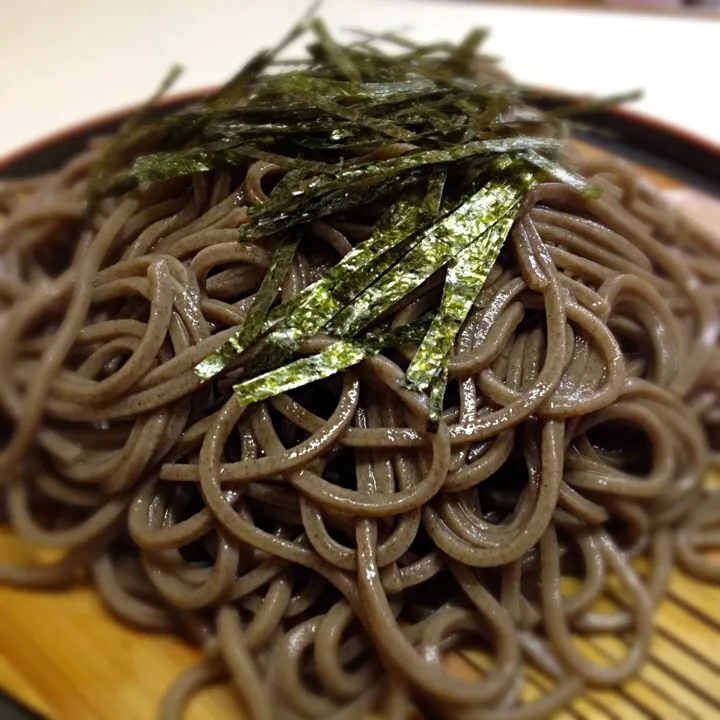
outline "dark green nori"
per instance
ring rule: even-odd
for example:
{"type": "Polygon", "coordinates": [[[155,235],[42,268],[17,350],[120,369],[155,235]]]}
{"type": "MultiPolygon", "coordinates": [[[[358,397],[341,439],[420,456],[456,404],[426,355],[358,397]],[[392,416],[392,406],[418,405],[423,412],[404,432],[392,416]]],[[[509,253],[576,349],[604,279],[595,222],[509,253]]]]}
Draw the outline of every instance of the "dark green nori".
{"type": "Polygon", "coordinates": [[[235,394],[243,405],[257,402],[320,379],[325,378],[358,363],[365,358],[378,353],[386,348],[417,343],[427,329],[427,320],[422,320],[414,324],[394,329],[385,328],[368,334],[363,339],[337,340],[319,354],[301,359],[234,386],[235,394]]]}
{"type": "Polygon", "coordinates": [[[258,338],[263,330],[268,312],[276,297],[291,265],[299,242],[299,237],[283,238],[278,246],[270,266],[256,294],[244,320],[241,330],[235,334],[218,350],[196,366],[196,373],[204,379],[210,379],[219,373],[258,338]]]}
{"type": "Polygon", "coordinates": [[[408,388],[429,394],[430,421],[440,419],[454,341],[494,263],[529,190],[548,175],[591,197],[600,192],[565,164],[560,140],[562,116],[587,109],[587,103],[544,114],[524,104],[526,89],[500,78],[491,68],[492,59],[478,54],[487,31],[473,29],[462,42],[420,45],[395,34],[360,33],[362,39],[342,45],[312,13],[283,37],[275,48],[256,54],[217,94],[163,119],[143,124],[141,114],[112,143],[91,184],[91,193],[127,191],[139,185],[229,167],[247,167],[252,160],[272,162],[285,170],[266,203],[248,209],[251,221],[241,226],[237,238],[252,242],[275,236],[282,238],[270,267],[237,334],[195,369],[203,379],[211,378],[240,356],[248,358],[242,369],[248,379],[235,388],[242,402],[254,402],[334,373],[390,346],[418,344],[404,379],[408,388]],[[272,308],[303,231],[316,219],[340,220],[373,203],[386,209],[370,237],[357,245],[322,278],[291,299],[272,308]],[[442,299],[433,319],[395,330],[388,329],[386,314],[424,281],[445,271],[442,299]],[[286,364],[307,340],[321,333],[329,334],[336,342],[317,355],[286,364]],[[279,54],[301,35],[309,33],[313,38],[306,61],[283,61],[279,54]]]}

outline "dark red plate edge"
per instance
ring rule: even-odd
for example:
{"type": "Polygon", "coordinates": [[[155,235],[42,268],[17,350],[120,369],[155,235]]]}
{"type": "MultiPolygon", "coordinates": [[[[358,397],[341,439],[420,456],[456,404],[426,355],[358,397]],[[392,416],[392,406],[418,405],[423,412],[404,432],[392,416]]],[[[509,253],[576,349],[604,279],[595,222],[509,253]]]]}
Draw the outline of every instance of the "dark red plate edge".
{"type": "Polygon", "coordinates": [[[720,142],[716,143],[709,139],[692,132],[674,124],[644,113],[626,108],[619,107],[607,111],[607,114],[621,118],[631,123],[652,128],[659,133],[678,138],[689,144],[695,145],[700,149],[710,154],[720,156],[720,142]]]}
{"type": "MultiPolygon", "coordinates": [[[[43,150],[78,136],[91,135],[94,130],[119,121],[128,116],[139,107],[139,103],[135,103],[99,114],[85,120],[73,123],[59,130],[23,145],[0,158],[0,170],[22,161],[43,150]]],[[[703,152],[720,157],[720,145],[684,129],[667,122],[639,112],[625,108],[614,108],[607,113],[635,125],[651,128],[657,133],[682,140],[686,144],[692,145],[703,152]]],[[[161,109],[195,101],[210,94],[215,88],[211,87],[192,90],[170,95],[160,100],[154,107],[161,109]]],[[[10,697],[2,693],[16,707],[17,717],[30,719],[39,717],[10,697]]]]}
{"type": "MultiPolygon", "coordinates": [[[[0,170],[27,159],[37,153],[75,137],[92,134],[94,130],[122,120],[138,108],[140,104],[136,103],[108,111],[73,124],[22,146],[0,158],[0,170]]],[[[656,136],[664,136],[693,149],[720,163],[720,144],[658,118],[628,108],[618,107],[602,113],[617,122],[639,129],[645,129],[656,136]]],[[[210,87],[196,89],[170,95],[164,98],[156,104],[156,108],[161,109],[180,105],[198,100],[210,94],[215,88],[210,87]]],[[[559,97],[568,97],[566,93],[549,91],[559,97]]]]}
{"type": "MultiPolygon", "coordinates": [[[[23,145],[5,155],[0,157],[0,169],[22,161],[35,154],[47,148],[81,135],[90,135],[96,129],[112,123],[120,121],[129,116],[140,107],[141,103],[134,103],[95,115],[62,128],[23,145]]],[[[160,109],[197,101],[213,92],[214,87],[186,91],[166,96],[156,103],[153,107],[160,109]]]]}

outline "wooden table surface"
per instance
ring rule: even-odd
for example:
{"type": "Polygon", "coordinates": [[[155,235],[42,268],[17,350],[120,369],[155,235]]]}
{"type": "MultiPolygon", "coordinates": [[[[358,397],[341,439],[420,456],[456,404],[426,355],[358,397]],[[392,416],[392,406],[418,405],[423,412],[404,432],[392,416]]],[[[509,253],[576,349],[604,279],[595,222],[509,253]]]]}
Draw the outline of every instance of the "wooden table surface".
{"type": "MultiPolygon", "coordinates": [[[[141,634],[121,624],[103,607],[91,589],[80,587],[47,594],[0,587],[0,685],[51,720],[149,720],[155,717],[162,696],[175,677],[197,659],[197,652],[179,639],[170,636],[141,634]]],[[[653,717],[663,720],[710,720],[720,717],[720,587],[706,586],[676,571],[672,578],[668,594],[658,610],[651,658],[638,677],[625,684],[621,691],[592,690],[574,703],[571,709],[558,715],[556,720],[646,720],[653,717]]],[[[203,692],[193,703],[187,716],[188,720],[228,720],[242,717],[229,689],[220,687],[203,692]]],[[[695,194],[683,195],[682,201],[696,219],[720,228],[720,205],[695,194]]],[[[0,562],[33,562],[38,553],[7,533],[0,532],[0,562]]],[[[655,183],[675,193],[684,193],[675,181],[648,170],[644,172],[655,183]]],[[[611,638],[595,643],[592,651],[608,658],[620,651],[611,638]]]]}

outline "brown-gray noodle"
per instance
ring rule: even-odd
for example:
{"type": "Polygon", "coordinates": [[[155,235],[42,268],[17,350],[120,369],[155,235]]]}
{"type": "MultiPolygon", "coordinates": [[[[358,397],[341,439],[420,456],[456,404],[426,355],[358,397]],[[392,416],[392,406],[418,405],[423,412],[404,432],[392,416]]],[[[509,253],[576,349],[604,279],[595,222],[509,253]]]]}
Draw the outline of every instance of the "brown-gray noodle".
{"type": "MultiPolygon", "coordinates": [[[[400,385],[409,358],[395,349],[338,375],[255,405],[242,407],[231,391],[232,375],[204,384],[192,369],[240,326],[273,255],[276,238],[237,242],[237,228],[249,221],[247,207],[268,200],[264,184],[284,171],[266,162],[160,183],[100,203],[90,221],[82,214],[95,147],[53,174],[0,186],[1,311],[0,404],[4,438],[0,459],[0,493],[5,521],[31,543],[64,551],[56,563],[37,567],[0,566],[0,582],[47,589],[90,579],[115,615],[147,631],[176,631],[199,647],[201,659],[168,691],[161,717],[179,718],[189,698],[205,685],[230,679],[247,718],[360,718],[373,711],[398,720],[419,710],[458,720],[545,718],[590,686],[615,687],[636,672],[648,655],[654,613],[675,563],[706,580],[719,580],[720,496],[704,483],[720,442],[720,246],[620,161],[574,161],[583,174],[605,190],[601,199],[590,199],[551,181],[534,190],[456,342],[443,418],[435,432],[426,430],[423,402],[400,385]],[[597,664],[583,648],[605,633],[614,633],[626,652],[609,664],[597,664]],[[476,666],[474,678],[460,677],[450,655],[476,666]],[[542,689],[530,703],[523,698],[528,682],[542,689]]],[[[282,287],[282,301],[298,293],[371,233],[367,219],[330,217],[311,225],[282,287]]],[[[437,277],[395,313],[394,324],[408,324],[439,302],[437,277]]],[[[318,338],[303,349],[310,353],[328,341],[318,338]]]]}

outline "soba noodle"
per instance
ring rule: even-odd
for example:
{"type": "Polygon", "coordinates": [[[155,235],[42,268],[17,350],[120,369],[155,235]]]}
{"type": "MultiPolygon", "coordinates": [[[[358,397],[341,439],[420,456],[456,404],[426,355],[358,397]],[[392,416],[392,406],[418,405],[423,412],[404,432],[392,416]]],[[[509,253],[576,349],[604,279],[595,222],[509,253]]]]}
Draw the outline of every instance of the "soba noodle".
{"type": "MultiPolygon", "coordinates": [[[[49,175],[2,185],[0,399],[7,440],[0,454],[1,494],[9,527],[29,542],[64,551],[53,564],[32,567],[0,566],[0,582],[29,587],[56,587],[90,578],[116,616],[145,630],[179,632],[200,647],[202,659],[169,690],[161,717],[176,718],[199,687],[229,678],[248,718],[352,718],[379,711],[387,718],[410,718],[415,708],[456,720],[547,717],[589,686],[615,687],[636,672],[648,656],[654,613],[675,563],[705,580],[719,580],[720,566],[707,552],[720,544],[720,497],[704,485],[720,421],[720,252],[717,241],[685,220],[621,161],[575,161],[580,172],[605,191],[600,199],[588,199],[566,185],[547,181],[533,190],[456,341],[443,417],[435,430],[425,428],[426,404],[402,385],[407,351],[387,351],[333,377],[247,407],[232,392],[233,373],[207,384],[194,373],[195,365],[222,344],[242,322],[272,258],[272,242],[237,242],[237,232],[283,170],[262,160],[232,172],[215,171],[151,185],[101,202],[88,221],[82,208],[97,146],[49,175]],[[610,664],[597,663],[582,648],[607,632],[626,645],[625,655],[610,664]],[[457,651],[483,668],[473,682],[454,676],[445,659],[457,651]],[[522,699],[527,682],[544,688],[530,703],[522,699]]],[[[281,288],[281,300],[289,300],[371,233],[372,221],[332,217],[314,221],[281,288]]],[[[407,324],[438,304],[439,288],[435,281],[424,284],[394,315],[394,325],[407,324]]],[[[317,335],[300,352],[313,354],[333,341],[317,335]]]]}

